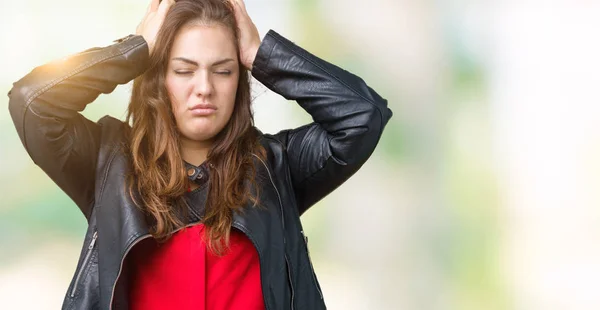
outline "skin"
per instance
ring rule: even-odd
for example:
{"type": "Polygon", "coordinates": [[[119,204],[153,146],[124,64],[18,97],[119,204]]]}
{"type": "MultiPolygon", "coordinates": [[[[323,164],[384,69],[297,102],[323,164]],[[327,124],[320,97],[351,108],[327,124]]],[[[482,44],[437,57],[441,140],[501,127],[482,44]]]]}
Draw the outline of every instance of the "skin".
{"type": "MultiPolygon", "coordinates": [[[[239,61],[248,70],[252,70],[252,65],[261,42],[258,31],[248,14],[243,0],[229,0],[233,4],[239,35],[239,59],[231,30],[219,25],[211,25],[193,24],[181,29],[176,38],[169,59],[166,81],[178,129],[182,134],[181,148],[183,159],[188,162],[197,165],[205,161],[215,135],[219,133],[229,121],[234,104],[239,72],[239,61]],[[199,104],[215,105],[213,113],[203,115],[197,110],[190,109],[199,104]]],[[[170,7],[174,4],[176,0],[152,0],[144,17],[136,29],[136,34],[144,36],[151,54],[153,52],[156,36],[170,7]]]]}
{"type": "Polygon", "coordinates": [[[181,138],[182,155],[185,160],[193,164],[198,164],[204,161],[215,136],[224,128],[231,116],[234,106],[238,84],[239,70],[237,52],[232,31],[221,25],[193,25],[182,28],[175,39],[166,75],[166,86],[170,96],[173,112],[181,138]],[[203,104],[211,105],[215,109],[192,109],[203,104]]]}

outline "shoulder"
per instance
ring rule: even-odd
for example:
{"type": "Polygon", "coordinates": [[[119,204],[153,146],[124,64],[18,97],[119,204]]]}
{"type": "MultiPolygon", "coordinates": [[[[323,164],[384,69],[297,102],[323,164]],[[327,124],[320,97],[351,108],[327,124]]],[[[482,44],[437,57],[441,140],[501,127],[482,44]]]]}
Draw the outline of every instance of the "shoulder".
{"type": "Polygon", "coordinates": [[[109,133],[107,132],[116,133],[125,129],[130,129],[129,125],[123,121],[113,117],[109,115],[104,116],[98,120],[98,124],[103,127],[103,133],[109,133]]]}
{"type": "Polygon", "coordinates": [[[279,134],[264,133],[257,128],[255,126],[254,128],[258,135],[259,143],[264,147],[267,152],[268,156],[279,154],[285,150],[285,145],[279,136],[279,134]]]}
{"type": "Polygon", "coordinates": [[[288,160],[286,147],[279,134],[274,134],[262,133],[260,130],[256,129],[259,134],[258,138],[260,143],[264,149],[266,157],[263,163],[269,166],[269,170],[272,170],[275,174],[279,174],[286,170],[285,168],[287,165],[288,160]]]}
{"type": "Polygon", "coordinates": [[[101,158],[117,150],[125,150],[128,144],[128,140],[127,136],[131,128],[128,124],[123,121],[108,115],[107,115],[98,120],[101,129],[100,150],[99,156],[101,158]]]}

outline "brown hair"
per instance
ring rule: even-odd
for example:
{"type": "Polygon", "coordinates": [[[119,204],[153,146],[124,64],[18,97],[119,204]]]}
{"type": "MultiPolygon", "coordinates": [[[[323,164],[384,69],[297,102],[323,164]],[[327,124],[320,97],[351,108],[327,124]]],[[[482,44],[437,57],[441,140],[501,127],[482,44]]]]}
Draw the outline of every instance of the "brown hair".
{"type": "MultiPolygon", "coordinates": [[[[181,28],[190,24],[219,24],[231,29],[238,47],[238,31],[232,5],[229,1],[217,0],[179,0],[171,7],[157,36],[154,49],[150,56],[150,67],[145,73],[134,80],[132,95],[127,114],[127,122],[132,121],[129,137],[129,149],[132,168],[128,178],[128,191],[137,206],[142,209],[153,223],[150,231],[157,240],[164,241],[176,230],[185,225],[177,215],[177,209],[187,210],[183,196],[190,186],[180,148],[180,139],[165,83],[165,76],[168,65],[168,60],[176,35],[181,28]]],[[[253,163],[253,153],[262,158],[266,157],[264,149],[260,144],[258,132],[255,128],[251,106],[249,73],[239,61],[240,72],[234,108],[230,119],[222,131],[218,133],[207,157],[210,171],[209,186],[203,222],[207,229],[206,239],[210,249],[219,255],[228,244],[234,211],[239,211],[248,200],[257,205],[258,189],[255,179],[256,172],[253,163]],[[257,196],[252,196],[248,185],[254,185],[257,196]]]]}

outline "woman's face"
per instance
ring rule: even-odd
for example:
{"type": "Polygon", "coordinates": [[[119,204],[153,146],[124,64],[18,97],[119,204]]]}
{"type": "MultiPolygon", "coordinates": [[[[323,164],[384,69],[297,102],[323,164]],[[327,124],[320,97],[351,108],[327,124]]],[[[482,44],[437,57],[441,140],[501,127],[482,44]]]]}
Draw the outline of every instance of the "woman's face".
{"type": "Polygon", "coordinates": [[[191,140],[208,142],[224,128],[231,116],[234,106],[239,77],[238,52],[234,42],[233,32],[224,26],[216,24],[208,26],[195,24],[181,28],[175,39],[169,59],[166,76],[166,83],[178,129],[183,137],[191,140]]]}

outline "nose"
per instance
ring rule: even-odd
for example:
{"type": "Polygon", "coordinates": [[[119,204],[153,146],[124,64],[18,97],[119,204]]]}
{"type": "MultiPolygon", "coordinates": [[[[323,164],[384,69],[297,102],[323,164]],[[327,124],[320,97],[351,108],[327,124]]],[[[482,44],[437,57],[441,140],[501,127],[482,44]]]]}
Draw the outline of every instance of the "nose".
{"type": "Polygon", "coordinates": [[[194,91],[197,96],[209,97],[213,92],[213,86],[211,78],[207,71],[204,71],[199,74],[196,75],[196,78],[194,82],[194,91]]]}

